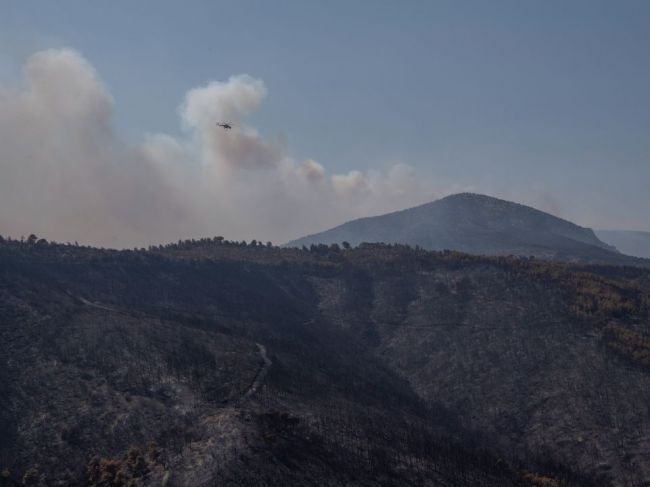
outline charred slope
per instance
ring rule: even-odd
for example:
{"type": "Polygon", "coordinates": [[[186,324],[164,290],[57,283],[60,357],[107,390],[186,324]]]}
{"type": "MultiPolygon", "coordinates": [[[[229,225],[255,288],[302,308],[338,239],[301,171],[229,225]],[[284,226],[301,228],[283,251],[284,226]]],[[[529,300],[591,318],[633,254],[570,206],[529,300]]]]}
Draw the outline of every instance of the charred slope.
{"type": "Polygon", "coordinates": [[[428,250],[454,250],[479,255],[507,255],[534,256],[547,259],[578,262],[596,262],[623,265],[639,265],[643,262],[618,253],[615,248],[599,240],[591,229],[584,228],[562,219],[530,207],[478,194],[463,193],[454,195],[420,206],[379,216],[355,220],[326,231],[290,242],[286,246],[294,247],[347,242],[354,246],[364,242],[377,242],[416,245],[428,250]]]}
{"type": "MultiPolygon", "coordinates": [[[[585,471],[618,480],[623,485],[645,485],[650,476],[647,458],[650,440],[646,432],[650,422],[647,405],[650,400],[650,364],[647,271],[615,271],[608,278],[583,271],[527,261],[464,259],[407,261],[397,256],[390,266],[377,266],[373,259],[368,259],[364,277],[319,281],[323,314],[360,337],[371,337],[377,355],[408,380],[423,398],[438,402],[459,413],[464,427],[485,433],[501,451],[570,463],[585,471]]],[[[590,269],[607,275],[610,268],[590,269]]]]}
{"type": "Polygon", "coordinates": [[[593,478],[641,481],[646,473],[643,432],[650,420],[641,406],[646,399],[645,327],[647,323],[647,274],[638,268],[601,278],[601,269],[585,271],[527,261],[477,258],[371,245],[348,251],[319,247],[313,252],[231,244],[212,240],[135,252],[119,252],[54,245],[0,244],[0,356],[0,393],[0,468],[9,468],[7,484],[25,476],[44,485],[123,485],[162,485],[443,485],[474,486],[541,485],[544,476],[568,479],[569,485],[588,485],[574,475],[576,469],[593,478]]]}

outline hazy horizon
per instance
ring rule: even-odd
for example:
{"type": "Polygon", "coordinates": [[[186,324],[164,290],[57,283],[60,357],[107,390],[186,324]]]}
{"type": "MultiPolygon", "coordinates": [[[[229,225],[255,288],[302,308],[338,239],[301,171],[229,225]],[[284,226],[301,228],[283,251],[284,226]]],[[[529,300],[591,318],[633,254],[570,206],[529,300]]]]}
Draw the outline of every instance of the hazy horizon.
{"type": "Polygon", "coordinates": [[[650,5],[643,2],[597,2],[493,3],[415,2],[403,5],[384,2],[319,5],[283,1],[271,7],[263,2],[218,3],[124,2],[92,6],[80,1],[4,3],[0,17],[0,236],[42,235],[49,239],[113,247],[141,246],[217,234],[233,240],[254,239],[281,243],[358,218],[404,209],[461,191],[475,192],[526,204],[589,228],[648,231],[650,129],[650,70],[644,56],[650,37],[647,21],[650,5]],[[224,119],[235,123],[231,132],[215,126],[224,119]]]}

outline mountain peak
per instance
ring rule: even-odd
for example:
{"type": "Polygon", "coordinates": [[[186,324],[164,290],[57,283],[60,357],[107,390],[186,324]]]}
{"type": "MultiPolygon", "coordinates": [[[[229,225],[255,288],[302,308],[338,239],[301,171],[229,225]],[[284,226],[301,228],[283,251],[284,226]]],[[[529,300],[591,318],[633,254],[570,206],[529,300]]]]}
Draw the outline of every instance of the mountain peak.
{"type": "Polygon", "coordinates": [[[539,210],[525,205],[478,193],[462,192],[415,207],[374,217],[363,218],[348,222],[326,231],[289,242],[287,246],[340,243],[346,241],[353,245],[368,242],[399,243],[420,246],[429,250],[440,250],[447,249],[482,255],[518,255],[572,261],[611,263],[625,258],[612,247],[599,240],[592,230],[539,210]]]}

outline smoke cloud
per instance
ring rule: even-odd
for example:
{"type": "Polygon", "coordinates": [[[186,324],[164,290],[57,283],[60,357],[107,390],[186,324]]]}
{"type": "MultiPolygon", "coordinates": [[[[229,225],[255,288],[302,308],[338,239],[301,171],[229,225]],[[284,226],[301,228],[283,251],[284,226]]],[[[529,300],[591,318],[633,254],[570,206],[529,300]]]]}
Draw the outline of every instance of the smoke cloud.
{"type": "Polygon", "coordinates": [[[18,89],[0,86],[0,234],[17,236],[35,233],[57,241],[75,241],[111,247],[140,246],[202,236],[222,235],[231,239],[260,239],[281,242],[335,225],[351,218],[384,212],[430,200],[435,196],[428,187],[420,183],[409,166],[400,163],[384,172],[374,171],[331,175],[315,160],[296,161],[284,143],[266,139],[246,123],[246,118],[258,108],[267,94],[264,82],[246,75],[233,76],[223,82],[215,81],[188,91],[178,110],[183,137],[149,133],[139,144],[127,144],[118,137],[112,125],[113,100],[93,67],[77,52],[65,49],[43,51],[32,56],[24,66],[24,85],[18,89]],[[233,131],[220,129],[214,124],[224,119],[234,123],[233,131]]]}

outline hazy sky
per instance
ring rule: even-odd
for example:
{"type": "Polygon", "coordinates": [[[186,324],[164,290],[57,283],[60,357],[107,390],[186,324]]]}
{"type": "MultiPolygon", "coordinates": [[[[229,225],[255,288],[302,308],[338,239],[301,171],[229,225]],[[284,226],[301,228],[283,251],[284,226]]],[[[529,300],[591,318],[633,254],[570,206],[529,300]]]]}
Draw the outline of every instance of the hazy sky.
{"type": "Polygon", "coordinates": [[[650,230],[650,1],[464,1],[221,2],[111,1],[0,1],[0,234],[40,233],[50,238],[114,245],[131,245],[205,235],[284,241],[359,216],[398,209],[461,190],[476,191],[527,203],[587,226],[650,230]],[[223,116],[238,124],[232,133],[217,130],[213,123],[223,116]]]}

